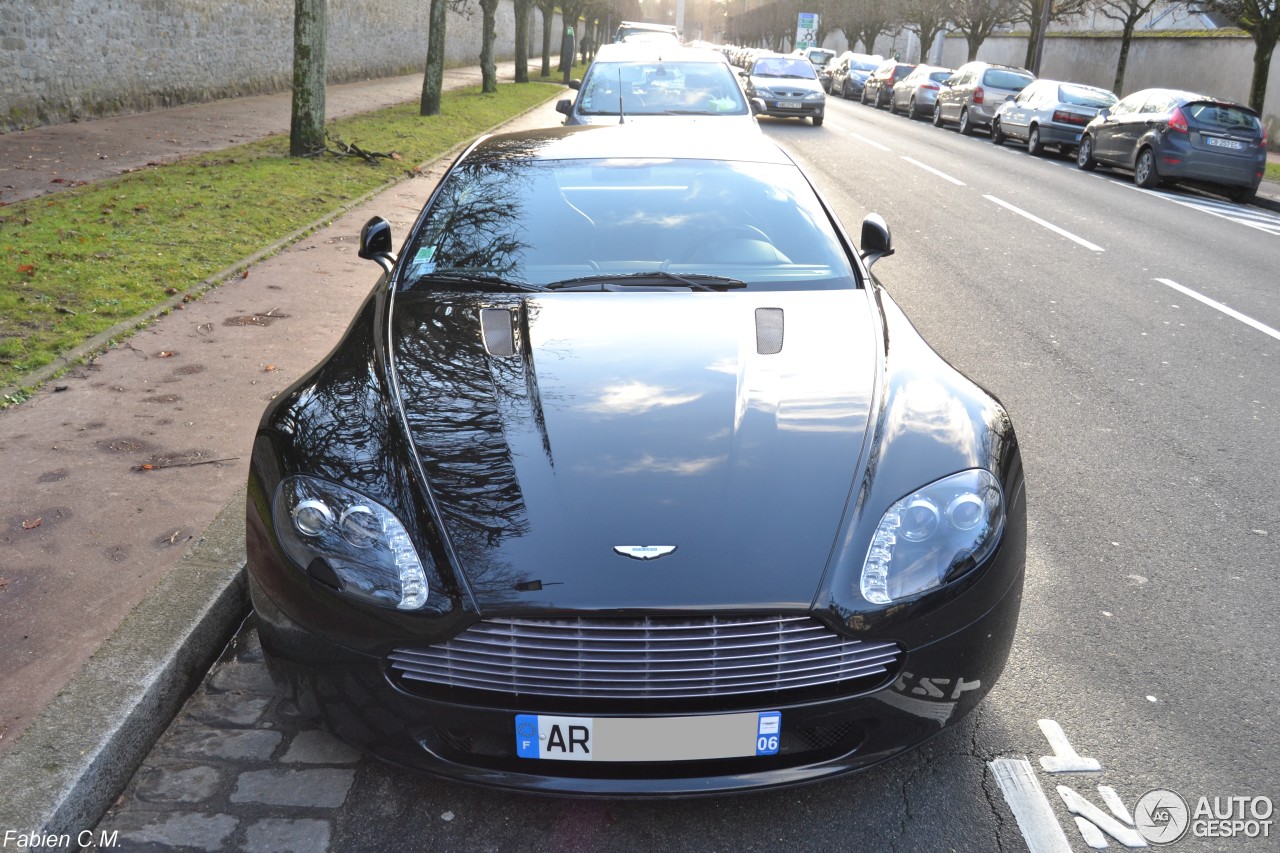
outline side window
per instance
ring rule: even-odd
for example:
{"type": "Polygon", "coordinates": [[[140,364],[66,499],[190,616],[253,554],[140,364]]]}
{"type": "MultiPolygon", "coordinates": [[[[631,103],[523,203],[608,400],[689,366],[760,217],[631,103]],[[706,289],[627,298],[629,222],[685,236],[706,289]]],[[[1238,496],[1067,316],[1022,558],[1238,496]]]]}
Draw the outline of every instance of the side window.
{"type": "Polygon", "coordinates": [[[1171,112],[1175,104],[1174,99],[1166,95],[1160,94],[1151,96],[1147,99],[1142,109],[1143,114],[1165,114],[1171,112]]]}
{"type": "Polygon", "coordinates": [[[1135,97],[1131,95],[1118,102],[1111,110],[1112,116],[1118,116],[1127,115],[1136,112],[1143,100],[1144,96],[1135,97]]]}

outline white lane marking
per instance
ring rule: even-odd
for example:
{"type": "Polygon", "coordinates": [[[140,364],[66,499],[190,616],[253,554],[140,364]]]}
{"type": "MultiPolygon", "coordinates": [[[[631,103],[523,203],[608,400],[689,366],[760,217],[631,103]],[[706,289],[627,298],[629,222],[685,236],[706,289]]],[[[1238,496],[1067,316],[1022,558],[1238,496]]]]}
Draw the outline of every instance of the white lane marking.
{"type": "Polygon", "coordinates": [[[1280,330],[1275,329],[1234,310],[1223,304],[1168,279],[1157,278],[1155,280],[1252,327],[1275,339],[1280,341],[1280,330]]]}
{"type": "Polygon", "coordinates": [[[853,132],[848,132],[850,137],[864,144],[885,152],[891,152],[890,148],[872,140],[853,132]]]}
{"type": "Polygon", "coordinates": [[[1274,214],[1212,199],[1204,199],[1171,195],[1167,193],[1143,189],[1129,184],[1131,189],[1189,208],[1266,232],[1275,235],[1280,235],[1280,218],[1274,214]]]}
{"type": "Polygon", "coordinates": [[[1030,762],[1026,760],[999,758],[988,763],[996,781],[1019,826],[1030,853],[1070,853],[1071,847],[1035,774],[1030,762]]]}
{"type": "MultiPolygon", "coordinates": [[[[1082,817],[1126,847],[1133,848],[1147,848],[1146,840],[1131,826],[1126,826],[1114,817],[1103,811],[1066,786],[1058,785],[1057,790],[1068,809],[1072,814],[1082,817]]],[[[1086,834],[1087,842],[1093,845],[1086,834]]]]}
{"type": "Polygon", "coordinates": [[[959,186],[965,186],[964,182],[908,156],[903,155],[901,159],[959,186]]]}
{"type": "Polygon", "coordinates": [[[1104,252],[1103,248],[1086,240],[1000,199],[991,195],[983,195],[986,199],[1034,222],[1095,252],[1104,252]]]}
{"type": "Polygon", "coordinates": [[[1079,755],[1071,745],[1063,729],[1055,720],[1041,719],[1038,723],[1055,754],[1041,757],[1040,762],[1043,768],[1049,773],[1076,772],[1096,772],[1101,770],[1100,763],[1095,759],[1079,755]]]}

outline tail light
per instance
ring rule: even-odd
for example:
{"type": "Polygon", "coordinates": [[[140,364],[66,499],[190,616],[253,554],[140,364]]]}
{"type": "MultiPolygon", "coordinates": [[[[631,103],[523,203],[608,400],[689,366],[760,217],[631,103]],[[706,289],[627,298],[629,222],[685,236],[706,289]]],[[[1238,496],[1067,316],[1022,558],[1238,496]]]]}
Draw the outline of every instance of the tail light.
{"type": "Polygon", "coordinates": [[[1179,108],[1175,107],[1169,117],[1167,125],[1168,129],[1174,131],[1185,134],[1190,132],[1185,116],[1179,108]]]}
{"type": "Polygon", "coordinates": [[[1067,111],[1059,110],[1055,110],[1052,116],[1052,120],[1057,123],[1083,126],[1088,123],[1088,117],[1067,111]]]}
{"type": "MultiPolygon", "coordinates": [[[[935,91],[939,90],[939,85],[932,83],[926,83],[919,86],[920,89],[935,91]]],[[[1264,146],[1265,144],[1265,135],[1264,137],[1264,146]]]]}
{"type": "Polygon", "coordinates": [[[982,104],[984,101],[985,93],[982,87],[980,86],[975,88],[972,102],[975,104],[982,104]]]}

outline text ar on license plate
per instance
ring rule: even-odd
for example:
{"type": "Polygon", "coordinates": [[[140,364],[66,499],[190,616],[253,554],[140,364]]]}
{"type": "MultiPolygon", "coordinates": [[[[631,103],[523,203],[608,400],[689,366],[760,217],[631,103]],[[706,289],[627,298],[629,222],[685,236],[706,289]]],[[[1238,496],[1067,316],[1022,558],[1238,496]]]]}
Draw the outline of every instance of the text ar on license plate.
{"type": "Polygon", "coordinates": [[[780,109],[801,109],[801,103],[797,101],[779,101],[778,105],[780,109]]]}
{"type": "Polygon", "coordinates": [[[1231,140],[1212,137],[1208,137],[1207,141],[1209,145],[1237,150],[1243,149],[1245,147],[1243,143],[1235,140],[1231,140]]]}
{"type": "Polygon", "coordinates": [[[781,712],[767,711],[703,716],[631,718],[613,717],[572,717],[526,714],[515,715],[516,752],[520,758],[563,760],[629,762],[650,762],[733,758],[778,754],[781,729],[781,712]]]}

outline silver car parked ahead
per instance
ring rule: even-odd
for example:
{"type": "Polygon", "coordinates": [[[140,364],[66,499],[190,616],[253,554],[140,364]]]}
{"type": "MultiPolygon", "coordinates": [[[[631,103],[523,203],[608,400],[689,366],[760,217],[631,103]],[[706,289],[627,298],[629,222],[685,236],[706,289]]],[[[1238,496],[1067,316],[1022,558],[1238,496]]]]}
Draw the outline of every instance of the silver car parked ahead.
{"type": "Polygon", "coordinates": [[[1028,153],[1038,156],[1049,146],[1054,146],[1063,155],[1073,154],[1080,141],[1085,126],[1103,109],[1113,106],[1119,100],[1114,93],[1104,89],[1059,81],[1040,79],[1030,84],[1013,99],[1002,104],[992,119],[991,140],[998,146],[1008,139],[1026,141],[1028,153]]]}
{"type": "Polygon", "coordinates": [[[937,66],[920,65],[907,76],[894,85],[890,103],[890,111],[896,113],[901,110],[905,111],[908,117],[914,119],[932,114],[934,103],[942,85],[952,74],[954,70],[937,66]]]}
{"type": "Polygon", "coordinates": [[[1006,99],[1019,93],[1035,79],[1035,75],[1024,69],[977,61],[964,64],[945,82],[935,101],[932,124],[941,127],[950,122],[958,122],[960,134],[971,135],[976,128],[989,128],[995,112],[1006,99]]]}

